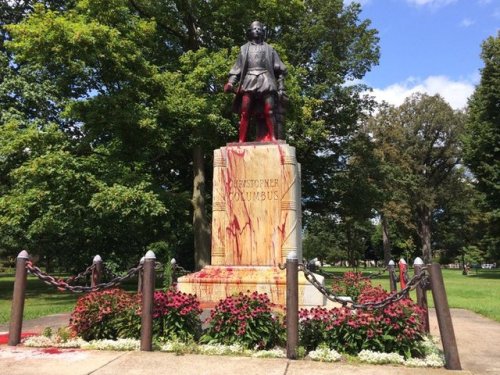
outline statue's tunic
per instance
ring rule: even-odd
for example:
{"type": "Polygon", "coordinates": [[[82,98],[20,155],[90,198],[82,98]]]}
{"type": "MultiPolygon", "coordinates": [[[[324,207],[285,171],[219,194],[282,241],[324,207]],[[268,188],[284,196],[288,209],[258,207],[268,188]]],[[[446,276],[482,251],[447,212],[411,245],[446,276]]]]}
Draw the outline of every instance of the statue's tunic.
{"type": "Polygon", "coordinates": [[[249,42],[242,46],[238,59],[232,68],[229,73],[229,82],[234,85],[239,81],[241,82],[238,91],[238,96],[247,93],[273,93],[282,88],[282,81],[286,73],[286,68],[279,57],[275,50],[265,42],[259,43],[249,42]],[[278,77],[278,82],[275,78],[278,77]]]}

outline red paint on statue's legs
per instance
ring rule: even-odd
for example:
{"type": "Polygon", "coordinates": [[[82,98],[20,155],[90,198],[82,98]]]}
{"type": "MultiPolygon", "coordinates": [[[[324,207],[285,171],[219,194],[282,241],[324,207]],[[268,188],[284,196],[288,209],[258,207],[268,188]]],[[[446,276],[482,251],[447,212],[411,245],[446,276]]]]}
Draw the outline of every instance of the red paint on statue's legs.
{"type": "Polygon", "coordinates": [[[272,103],[271,103],[266,100],[264,104],[264,113],[265,121],[267,128],[268,131],[266,136],[264,137],[264,141],[274,141],[276,140],[274,132],[274,120],[273,107],[272,103]]]}
{"type": "Polygon", "coordinates": [[[251,98],[250,94],[244,94],[242,97],[241,109],[241,113],[239,133],[239,143],[242,143],[246,141],[246,138],[249,121],[250,116],[250,112],[251,98]]]}

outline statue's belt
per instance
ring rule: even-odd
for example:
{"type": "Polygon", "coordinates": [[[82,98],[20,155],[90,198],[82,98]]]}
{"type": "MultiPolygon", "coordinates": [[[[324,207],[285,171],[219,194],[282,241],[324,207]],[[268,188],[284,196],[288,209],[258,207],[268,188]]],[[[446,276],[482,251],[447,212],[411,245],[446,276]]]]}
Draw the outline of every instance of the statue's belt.
{"type": "Polygon", "coordinates": [[[265,69],[249,69],[247,72],[247,74],[251,75],[258,76],[262,74],[267,72],[267,70],[265,69]]]}

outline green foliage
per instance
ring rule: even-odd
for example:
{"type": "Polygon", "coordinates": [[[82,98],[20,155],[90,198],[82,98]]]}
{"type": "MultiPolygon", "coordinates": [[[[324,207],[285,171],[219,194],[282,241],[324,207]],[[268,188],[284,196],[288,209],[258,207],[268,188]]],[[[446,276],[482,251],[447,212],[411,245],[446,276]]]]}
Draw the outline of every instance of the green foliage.
{"type": "Polygon", "coordinates": [[[416,94],[408,98],[400,107],[383,106],[378,114],[371,122],[369,128],[373,133],[376,148],[375,153],[380,161],[383,180],[380,183],[382,194],[381,204],[378,209],[388,221],[393,220],[408,230],[416,231],[422,252],[425,261],[429,262],[432,258],[431,247],[432,220],[435,213],[446,208],[446,204],[454,201],[453,190],[447,189],[448,186],[462,183],[463,171],[457,168],[461,155],[461,147],[460,138],[463,132],[464,114],[454,110],[439,96],[430,96],[423,94],[416,94]]]}
{"type": "MultiPolygon", "coordinates": [[[[152,244],[165,241],[183,264],[189,264],[192,248],[192,222],[196,234],[208,228],[204,187],[210,185],[210,173],[205,175],[205,163],[212,163],[203,153],[225,144],[236,135],[238,117],[231,113],[231,97],[222,93],[222,85],[239,46],[245,42],[245,28],[256,18],[268,25],[268,40],[280,53],[290,70],[286,85],[290,103],[287,118],[287,139],[296,146],[302,165],[309,210],[321,216],[327,210],[338,212],[339,197],[350,188],[347,184],[337,185],[336,172],[346,168],[344,152],[358,126],[359,112],[371,104],[360,96],[363,86],[343,84],[362,77],[379,58],[378,39],[368,20],[360,19],[360,5],[344,6],[341,0],[316,1],[282,0],[234,1],[133,1],[61,0],[2,3],[6,24],[0,31],[0,126],[2,132],[0,151],[0,249],[13,254],[22,247],[43,258],[47,264],[78,268],[95,254],[127,260],[136,259],[152,244]],[[193,172],[203,180],[193,185],[193,172]],[[201,215],[192,221],[191,212],[201,215]]],[[[364,216],[349,226],[356,234],[364,216]]],[[[350,240],[348,250],[352,252],[360,246],[350,240]]]]}
{"type": "Polygon", "coordinates": [[[199,306],[199,302],[195,296],[171,290],[165,291],[156,291],[154,295],[153,320],[153,335],[158,339],[166,341],[171,340],[180,340],[186,342],[199,339],[201,332],[201,322],[199,316],[202,311],[199,306]]]}
{"type": "Polygon", "coordinates": [[[260,294],[255,292],[250,295],[246,295],[242,293],[236,296],[231,296],[219,302],[211,312],[208,322],[209,325],[201,339],[202,342],[209,343],[213,343],[226,345],[239,344],[248,349],[269,349],[281,344],[284,342],[284,328],[280,318],[273,314],[270,301],[266,294],[260,294]]]}
{"type": "MultiPolygon", "coordinates": [[[[358,309],[354,311],[346,307],[329,309],[319,307],[311,309],[302,309],[299,313],[299,330],[300,344],[309,350],[313,350],[323,345],[342,353],[354,355],[365,349],[370,350],[389,353],[396,352],[401,354],[408,358],[422,355],[421,348],[417,343],[423,340],[422,312],[417,305],[407,298],[390,304],[383,309],[365,310],[358,309]]],[[[379,287],[373,287],[366,285],[362,290],[359,296],[359,303],[374,302],[379,302],[390,296],[388,293],[379,287]]],[[[346,275],[345,285],[352,284],[352,275],[346,275]]]]}
{"type": "Polygon", "coordinates": [[[332,287],[332,291],[337,295],[350,297],[353,301],[357,302],[359,297],[363,292],[365,288],[371,287],[371,281],[363,277],[362,273],[358,272],[345,272],[342,278],[335,278],[332,287]]]}
{"type": "Polygon", "coordinates": [[[469,102],[469,112],[464,139],[464,158],[467,165],[472,171],[477,179],[477,187],[485,196],[485,206],[482,213],[487,217],[487,231],[482,245],[487,250],[492,259],[500,259],[500,205],[500,147],[500,132],[498,124],[500,123],[500,109],[498,105],[500,98],[500,34],[487,38],[482,45],[482,51],[481,56],[485,65],[481,71],[481,80],[469,102]]]}
{"type": "MultiPolygon", "coordinates": [[[[73,332],[88,341],[95,339],[140,338],[141,328],[141,302],[140,295],[133,295],[119,289],[111,289],[106,291],[90,293],[78,300],[70,320],[70,327],[73,332]]],[[[200,336],[201,328],[199,301],[193,296],[171,290],[165,291],[155,291],[153,306],[153,338],[157,341],[179,340],[185,342],[193,341],[200,336]]]]}
{"type": "Polygon", "coordinates": [[[119,329],[113,322],[122,312],[131,309],[134,304],[134,298],[123,290],[119,289],[111,289],[107,290],[90,293],[78,299],[74,310],[71,315],[70,322],[70,327],[73,332],[87,341],[95,339],[116,339],[119,335],[119,329]]]}

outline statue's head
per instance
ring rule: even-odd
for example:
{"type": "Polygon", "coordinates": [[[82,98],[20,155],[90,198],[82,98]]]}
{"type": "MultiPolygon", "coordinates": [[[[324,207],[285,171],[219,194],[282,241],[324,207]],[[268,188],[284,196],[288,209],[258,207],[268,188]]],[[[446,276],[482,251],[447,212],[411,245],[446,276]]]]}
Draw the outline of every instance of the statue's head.
{"type": "Polygon", "coordinates": [[[250,40],[261,42],[263,41],[265,37],[265,33],[264,26],[261,22],[257,21],[253,21],[250,25],[247,30],[247,38],[250,40]]]}

